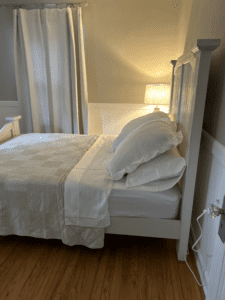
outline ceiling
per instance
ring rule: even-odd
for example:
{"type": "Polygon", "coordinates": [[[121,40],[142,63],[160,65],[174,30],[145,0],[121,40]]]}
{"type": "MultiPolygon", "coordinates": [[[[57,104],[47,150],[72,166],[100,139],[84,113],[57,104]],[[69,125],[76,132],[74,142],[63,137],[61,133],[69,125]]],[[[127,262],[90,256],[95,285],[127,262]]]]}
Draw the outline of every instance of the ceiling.
{"type": "MultiPolygon", "coordinates": [[[[119,63],[121,67],[120,80],[128,81],[133,79],[139,82],[147,81],[152,83],[157,82],[166,83],[171,80],[171,70],[170,59],[176,59],[179,54],[180,20],[182,5],[181,0],[113,0],[97,0],[91,1],[89,7],[85,8],[83,14],[85,19],[85,14],[92,10],[93,19],[92,28],[94,32],[96,46],[100,54],[98,62],[100,64],[107,61],[107,55],[109,59],[109,65],[107,69],[107,62],[106,67],[108,74],[111,67],[112,77],[114,69],[112,63],[110,67],[110,57],[114,57],[119,63]],[[128,75],[128,72],[135,74],[128,75]]],[[[85,20],[88,22],[89,15],[85,20]]]]}

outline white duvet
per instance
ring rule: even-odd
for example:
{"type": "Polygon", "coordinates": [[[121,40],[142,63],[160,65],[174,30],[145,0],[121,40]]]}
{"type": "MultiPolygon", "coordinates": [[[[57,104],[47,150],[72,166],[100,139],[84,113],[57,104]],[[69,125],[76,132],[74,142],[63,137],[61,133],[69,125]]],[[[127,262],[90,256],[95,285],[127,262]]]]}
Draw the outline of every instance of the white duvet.
{"type": "MultiPolygon", "coordinates": [[[[10,184],[10,190],[6,188],[2,189],[6,194],[8,198],[0,196],[0,235],[8,235],[13,234],[51,239],[52,238],[61,239],[63,243],[71,246],[76,245],[82,245],[92,248],[102,248],[104,245],[104,235],[105,229],[110,223],[110,219],[108,209],[108,198],[111,192],[113,181],[104,179],[110,161],[113,154],[111,147],[116,136],[112,136],[102,135],[98,137],[96,136],[61,134],[29,134],[17,137],[1,145],[0,146],[0,153],[3,153],[2,158],[6,157],[6,164],[1,159],[0,174],[0,180],[2,178],[2,184],[10,184]],[[16,167],[18,161],[22,161],[28,166],[36,164],[32,157],[33,152],[37,152],[36,158],[47,156],[45,164],[51,164],[48,172],[56,172],[59,168],[63,168],[57,166],[57,151],[55,156],[51,156],[51,150],[48,154],[48,142],[55,144],[55,149],[59,149],[59,152],[70,151],[67,162],[69,157],[81,157],[66,177],[63,188],[57,192],[57,199],[51,201],[46,197],[41,199],[36,191],[31,198],[26,190],[26,185],[29,184],[29,176],[35,179],[37,176],[34,168],[21,168],[22,174],[19,173],[20,167],[16,167]],[[6,171],[14,170],[13,176],[19,178],[20,184],[16,181],[16,186],[11,184],[11,180],[6,171]],[[29,145],[29,150],[25,149],[27,154],[25,162],[20,153],[26,145],[29,145]],[[18,157],[10,158],[11,149],[17,147],[18,157]],[[15,191],[15,187],[19,192],[23,186],[26,202],[21,194],[17,197],[15,191]],[[8,166],[7,162],[8,157],[12,160],[14,166],[8,166]],[[97,140],[90,146],[88,146],[93,139],[97,140]],[[9,193],[12,193],[13,197],[8,197],[9,193]],[[26,182],[23,182],[23,178],[26,178],[26,182]],[[63,143],[59,142],[61,138],[63,143]],[[68,146],[64,147],[67,142],[68,146]],[[43,149],[46,149],[43,154],[43,149]]],[[[45,181],[42,180],[40,187],[45,186],[45,181]]],[[[68,163],[63,163],[64,168],[68,163]]],[[[36,181],[37,186],[41,183],[36,181]]],[[[38,166],[39,170],[43,166],[38,166]]]]}
{"type": "Polygon", "coordinates": [[[64,193],[65,215],[65,225],[76,225],[90,227],[95,227],[104,228],[110,225],[110,216],[108,210],[108,198],[112,189],[113,181],[111,180],[105,179],[112,156],[114,153],[111,149],[112,144],[116,136],[101,135],[95,143],[86,153],[80,161],[73,169],[68,176],[65,183],[64,193]]]}

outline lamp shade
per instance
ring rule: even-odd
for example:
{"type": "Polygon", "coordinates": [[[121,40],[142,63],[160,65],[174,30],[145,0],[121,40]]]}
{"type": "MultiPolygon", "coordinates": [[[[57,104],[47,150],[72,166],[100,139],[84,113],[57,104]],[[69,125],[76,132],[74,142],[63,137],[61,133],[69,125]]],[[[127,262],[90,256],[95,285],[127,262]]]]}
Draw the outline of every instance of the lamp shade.
{"type": "Polygon", "coordinates": [[[170,85],[168,84],[148,84],[147,86],[146,84],[145,97],[144,103],[146,103],[152,105],[169,105],[170,101],[170,85]]]}

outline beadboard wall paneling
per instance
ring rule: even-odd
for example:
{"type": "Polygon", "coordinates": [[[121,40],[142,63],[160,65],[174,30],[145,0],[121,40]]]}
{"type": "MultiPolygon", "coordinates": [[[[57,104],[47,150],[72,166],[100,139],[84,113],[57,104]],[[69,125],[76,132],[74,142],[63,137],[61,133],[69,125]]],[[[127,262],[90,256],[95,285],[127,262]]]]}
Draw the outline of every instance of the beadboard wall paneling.
{"type": "MultiPolygon", "coordinates": [[[[204,209],[213,204],[222,207],[223,200],[225,193],[225,148],[213,138],[205,131],[203,129],[202,134],[197,177],[194,202],[192,216],[191,233],[190,237],[191,247],[197,240],[201,234],[199,226],[196,220],[198,216],[202,214],[204,209]]],[[[201,279],[205,284],[203,288],[206,296],[206,300],[215,300],[220,299],[225,281],[221,279],[223,262],[225,253],[225,246],[218,235],[220,216],[213,219],[211,216],[206,213],[199,220],[202,230],[202,238],[197,244],[194,249],[202,252],[198,253],[194,252],[196,262],[201,279]]]]}
{"type": "Polygon", "coordinates": [[[110,103],[112,104],[104,103],[89,103],[89,134],[119,134],[121,130],[127,123],[133,119],[146,114],[150,112],[151,110],[150,106],[145,104],[128,104],[110,103]]]}
{"type": "MultiPolygon", "coordinates": [[[[124,126],[130,121],[135,118],[137,118],[147,114],[153,112],[155,105],[137,104],[121,103],[89,103],[89,134],[119,134],[124,126]]],[[[160,110],[168,110],[168,108],[164,106],[159,106],[160,110]]]]}
{"type": "MultiPolygon", "coordinates": [[[[122,129],[127,123],[133,119],[147,114],[153,111],[155,106],[148,105],[144,104],[131,104],[121,103],[123,104],[115,103],[88,103],[89,113],[89,129],[88,134],[119,134],[122,129]]],[[[18,101],[0,101],[0,129],[6,124],[5,117],[19,115],[19,106],[18,101]]],[[[164,108],[159,106],[162,110],[164,108]]]]}
{"type": "Polygon", "coordinates": [[[19,115],[19,105],[18,101],[0,101],[0,128],[1,128],[8,122],[5,119],[5,117],[7,117],[19,115]]]}

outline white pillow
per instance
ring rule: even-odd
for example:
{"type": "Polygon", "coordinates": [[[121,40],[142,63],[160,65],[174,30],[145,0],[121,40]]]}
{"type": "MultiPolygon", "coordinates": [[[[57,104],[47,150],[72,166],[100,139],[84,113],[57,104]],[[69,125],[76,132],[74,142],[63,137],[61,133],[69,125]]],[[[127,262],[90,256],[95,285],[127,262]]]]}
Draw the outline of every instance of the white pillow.
{"type": "Polygon", "coordinates": [[[163,112],[159,111],[157,112],[148,114],[134,119],[125,125],[122,130],[118,137],[114,140],[112,147],[113,150],[115,151],[119,145],[126,137],[129,134],[140,126],[150,121],[159,119],[164,118],[169,121],[170,121],[169,115],[163,112]]]}
{"type": "Polygon", "coordinates": [[[138,166],[144,163],[165,152],[173,146],[176,146],[182,142],[183,138],[181,131],[175,133],[172,128],[173,126],[170,121],[160,120],[154,120],[146,123],[134,130],[121,142],[114,155],[111,161],[109,168],[109,174],[108,179],[117,180],[121,179],[125,173],[130,173],[134,171],[138,166]]]}
{"type": "Polygon", "coordinates": [[[147,162],[141,165],[135,170],[127,175],[126,182],[126,187],[133,187],[142,185],[147,183],[166,179],[171,178],[178,177],[183,174],[186,166],[185,158],[181,157],[176,147],[172,147],[171,149],[147,162]]]}

